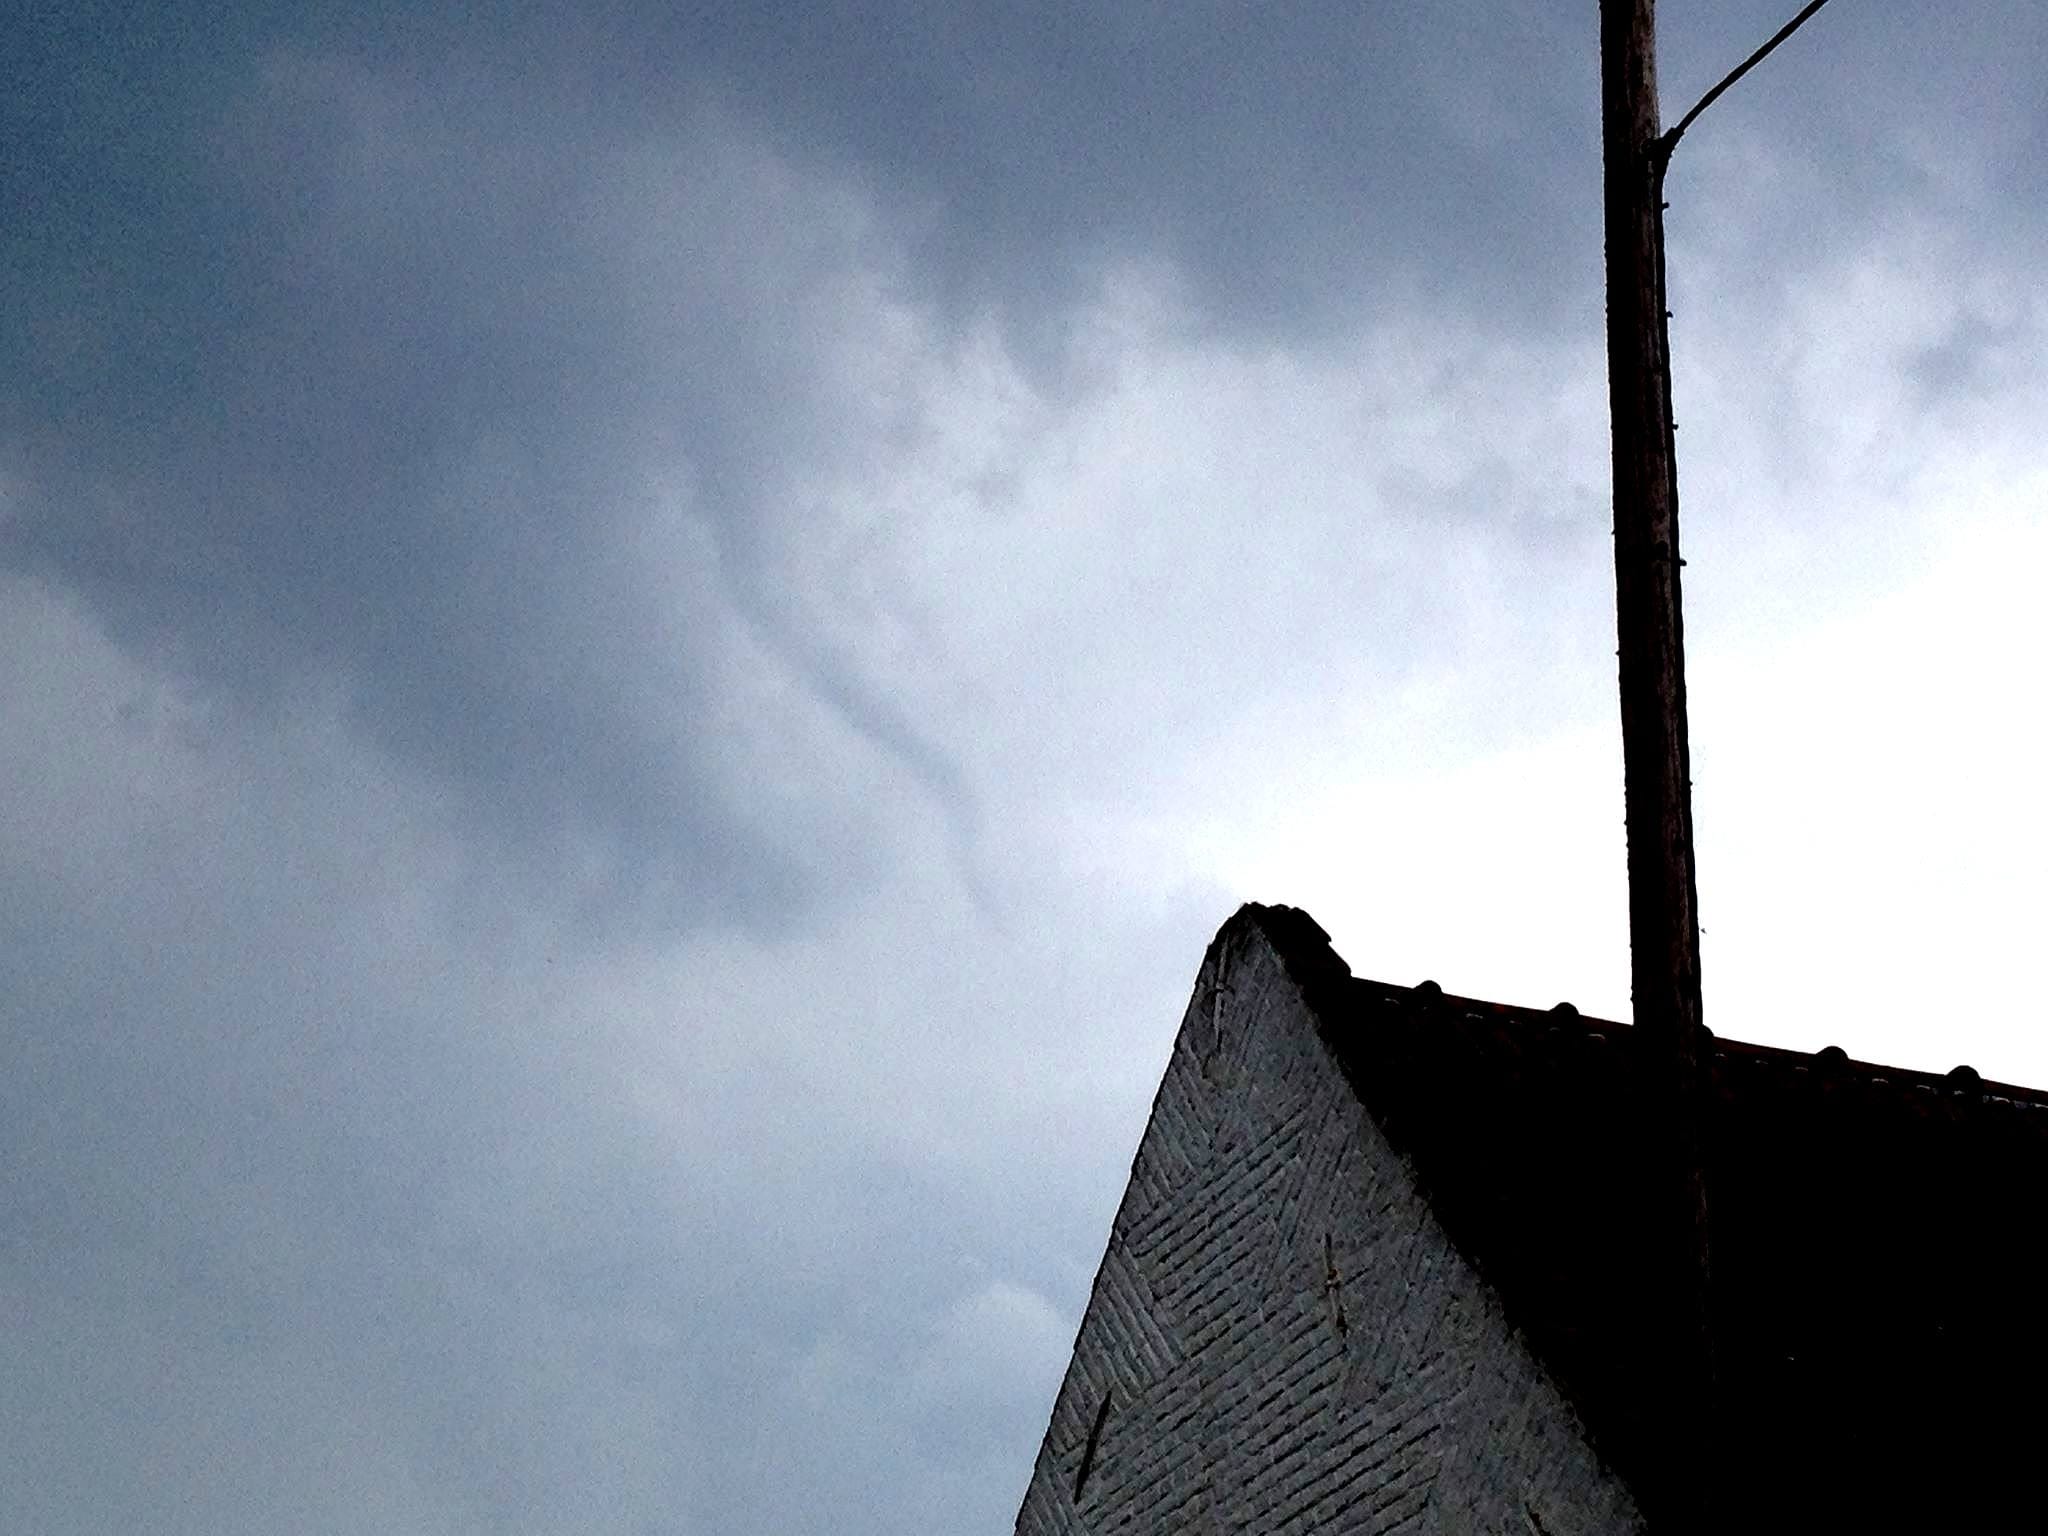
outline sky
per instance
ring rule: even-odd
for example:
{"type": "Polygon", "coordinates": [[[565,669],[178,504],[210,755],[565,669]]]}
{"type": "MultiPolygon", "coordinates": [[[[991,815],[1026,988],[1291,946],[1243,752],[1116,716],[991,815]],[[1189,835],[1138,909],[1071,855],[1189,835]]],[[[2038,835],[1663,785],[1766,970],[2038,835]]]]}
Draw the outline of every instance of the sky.
{"type": "MultiPolygon", "coordinates": [[[[1306,906],[1360,975],[1626,1019],[1627,957],[1600,268],[1596,7],[1590,0],[1411,0],[1274,7],[936,0],[677,7],[624,1],[347,7],[7,0],[0,105],[0,1531],[740,1536],[1006,1530],[1014,1516],[1141,1128],[1208,938],[1244,899],[1306,906]]],[[[1706,1018],[1719,1035],[2048,1086],[2038,963],[2048,831],[2039,793],[2048,420],[2048,11],[2027,0],[1845,4],[1831,6],[1692,127],[1671,169],[1669,230],[1706,1018]]],[[[1669,0],[1660,19],[1667,122],[1788,17],[1791,2],[1669,0]]]]}

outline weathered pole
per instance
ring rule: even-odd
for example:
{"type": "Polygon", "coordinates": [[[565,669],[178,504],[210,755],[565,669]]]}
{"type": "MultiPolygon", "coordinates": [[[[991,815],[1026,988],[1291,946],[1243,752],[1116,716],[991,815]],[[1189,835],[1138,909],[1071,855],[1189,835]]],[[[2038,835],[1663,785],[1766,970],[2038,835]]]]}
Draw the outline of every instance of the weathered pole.
{"type": "Polygon", "coordinates": [[[1656,1468],[1648,1496],[1653,1524],[1662,1529],[1706,1529],[1711,1518],[1715,1406],[1709,1304],[1708,1225],[1701,1148],[1710,1049],[1703,1031],[1683,650],[1678,509],[1667,324],[1662,192],[1669,145],[1660,139],[1656,77],[1654,0],[1600,0],[1608,357],[1612,430],[1615,556],[1635,1049],[1655,1192],[1645,1217],[1651,1290],[1645,1310],[1658,1336],[1645,1341],[1651,1351],[1656,1468]]]}

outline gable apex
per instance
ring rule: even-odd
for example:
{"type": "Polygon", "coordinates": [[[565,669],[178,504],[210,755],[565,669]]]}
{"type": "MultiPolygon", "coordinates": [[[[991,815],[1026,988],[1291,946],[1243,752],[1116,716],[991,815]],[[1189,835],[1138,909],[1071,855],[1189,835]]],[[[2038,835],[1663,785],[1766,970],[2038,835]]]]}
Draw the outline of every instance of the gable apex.
{"type": "MultiPolygon", "coordinates": [[[[1523,1529],[1549,1505],[1555,1529],[1634,1530],[1641,1518],[1632,1488],[1653,1447],[1644,1339],[1655,1301],[1639,1240],[1648,1189],[1629,1028],[1569,1010],[1520,1008],[1354,978],[1315,919],[1293,907],[1245,905],[1210,944],[1136,1159],[1018,1530],[1379,1530],[1355,1518],[1368,1488],[1381,1490],[1408,1530],[1523,1529]],[[1278,1523],[1260,1457],[1276,1458],[1332,1502],[1278,1523]],[[1116,1494],[1141,1467],[1143,1486],[1180,1490],[1165,1514],[1116,1494]],[[1360,1469],[1361,1424],[1389,1440],[1378,1472],[1360,1469]],[[1318,1479],[1358,1480],[1341,1495],[1318,1479]]],[[[2048,1096],[1960,1069],[1937,1075],[1720,1039],[1714,1042],[1705,1156],[1715,1243],[1715,1343],[1726,1415],[1724,1497],[1756,1518],[1897,1528],[1990,1521],[2031,1501],[2029,1472],[2048,1409],[2011,1385],[2048,1379],[2037,1299],[2048,1287],[2048,1096]]]]}

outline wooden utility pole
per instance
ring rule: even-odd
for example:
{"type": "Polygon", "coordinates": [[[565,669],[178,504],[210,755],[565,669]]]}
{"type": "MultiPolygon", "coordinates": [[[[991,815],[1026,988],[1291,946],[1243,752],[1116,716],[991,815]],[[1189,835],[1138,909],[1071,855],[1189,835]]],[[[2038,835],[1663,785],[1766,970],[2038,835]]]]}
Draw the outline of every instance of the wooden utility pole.
{"type": "Polygon", "coordinates": [[[1653,1194],[1643,1220],[1648,1237],[1649,1402],[1656,1440],[1647,1502],[1660,1530],[1713,1531],[1722,1465],[1712,1329],[1709,1213],[1703,1159],[1712,1047],[1703,1023],[1683,643],[1677,489],[1662,215],[1665,169],[1680,138],[1702,113],[1829,2],[1813,0],[1718,83],[1666,133],[1660,132],[1655,56],[1655,0],[1600,0],[1607,330],[1612,436],[1619,676],[1624,760],[1635,1055],[1653,1194]]]}
{"type": "Polygon", "coordinates": [[[1669,145],[1660,138],[1655,60],[1654,0],[1600,0],[1608,351],[1612,436],[1620,698],[1624,759],[1634,1038],[1653,1180],[1652,1208],[1644,1212],[1650,1289],[1644,1310],[1658,1336],[1648,1339],[1656,1468],[1647,1494],[1654,1526],[1664,1529],[1709,1529],[1716,1418],[1709,1304],[1709,1246],[1701,1142],[1710,1049],[1703,1031],[1683,645],[1677,489],[1665,288],[1663,181],[1669,145]]]}

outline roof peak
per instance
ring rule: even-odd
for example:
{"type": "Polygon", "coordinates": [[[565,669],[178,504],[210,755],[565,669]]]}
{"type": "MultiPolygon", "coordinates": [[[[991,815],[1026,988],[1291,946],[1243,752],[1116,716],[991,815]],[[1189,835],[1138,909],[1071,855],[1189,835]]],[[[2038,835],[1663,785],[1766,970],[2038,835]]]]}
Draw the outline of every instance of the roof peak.
{"type": "MultiPolygon", "coordinates": [[[[1633,1035],[1631,1024],[1584,1014],[1567,1000],[1546,1007],[1505,1003],[1447,992],[1432,978],[1407,986],[1357,977],[1335,948],[1331,935],[1304,908],[1246,901],[1217,932],[1218,945],[1237,932],[1255,931],[1264,935],[1304,993],[1348,986],[1379,997],[1473,1019],[1514,1020],[1533,1027],[1579,1025],[1601,1044],[1610,1036],[1626,1041],[1633,1035]]],[[[1755,1065],[1778,1063],[1795,1072],[1819,1072],[1922,1093],[1974,1095],[2048,1110],[2048,1091],[1986,1078],[1968,1063],[1941,1069],[1906,1068],[1850,1056],[1842,1046],[1831,1044],[1813,1052],[1717,1036],[1708,1031],[1717,1064],[1733,1061],[1755,1065]]]]}

